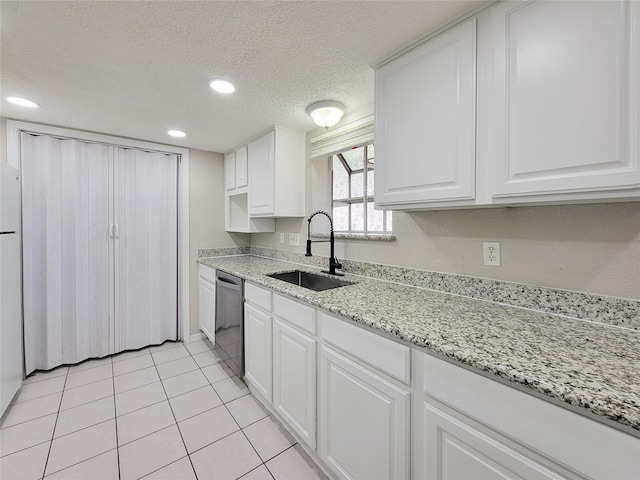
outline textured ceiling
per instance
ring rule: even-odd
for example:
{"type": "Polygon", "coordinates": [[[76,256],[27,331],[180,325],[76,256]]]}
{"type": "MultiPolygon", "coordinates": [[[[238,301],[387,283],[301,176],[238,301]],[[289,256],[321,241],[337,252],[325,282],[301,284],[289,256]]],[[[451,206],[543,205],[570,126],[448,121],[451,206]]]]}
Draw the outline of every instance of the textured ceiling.
{"type": "Polygon", "coordinates": [[[373,71],[371,66],[482,2],[476,1],[274,1],[138,2],[100,1],[56,2],[1,1],[0,5],[1,35],[0,79],[1,116],[214,151],[226,151],[251,136],[276,124],[304,131],[315,128],[304,109],[316,100],[332,99],[344,103],[350,112],[373,102],[373,71]],[[208,86],[208,81],[216,76],[234,81],[238,91],[230,97],[215,93],[208,86]],[[34,111],[7,104],[6,96],[24,96],[42,105],[34,111]],[[167,129],[186,130],[187,138],[176,140],[166,135],[167,129]]]}

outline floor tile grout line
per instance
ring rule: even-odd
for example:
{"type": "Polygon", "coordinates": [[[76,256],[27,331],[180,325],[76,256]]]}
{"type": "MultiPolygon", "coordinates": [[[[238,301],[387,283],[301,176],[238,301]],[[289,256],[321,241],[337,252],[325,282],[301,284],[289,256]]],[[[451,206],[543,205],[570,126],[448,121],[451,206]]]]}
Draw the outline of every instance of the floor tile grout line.
{"type": "MultiPolygon", "coordinates": [[[[231,417],[238,427],[238,430],[237,430],[214,441],[197,449],[192,452],[189,452],[182,436],[182,433],[178,424],[178,429],[180,433],[182,439],[185,444],[185,449],[187,452],[187,454],[191,463],[194,473],[196,476],[196,480],[197,480],[197,473],[193,464],[191,457],[191,455],[220,441],[236,433],[241,432],[242,432],[242,428],[239,425],[236,420],[226,406],[228,402],[224,402],[215,389],[204,372],[202,370],[203,367],[199,367],[200,372],[201,370],[202,375],[204,375],[208,382],[210,387],[211,387],[222,402],[222,404],[207,410],[205,412],[201,412],[188,418],[192,418],[203,413],[205,413],[214,409],[217,408],[224,406],[231,417]]],[[[192,354],[187,348],[187,350],[192,359],[194,354],[192,354]]],[[[206,385],[190,391],[191,392],[196,390],[200,388],[204,388],[206,385]]],[[[227,377],[227,378],[218,381],[222,381],[233,377],[227,377]]],[[[255,449],[251,443],[252,442],[249,442],[251,446],[255,449]]],[[[255,453],[259,456],[257,457],[260,458],[259,454],[255,453]]],[[[171,406],[172,410],[172,414],[173,413],[173,409],[171,406]]],[[[234,372],[233,376],[236,376],[234,372]]],[[[184,394],[189,393],[189,392],[184,392],[186,393],[184,394]]],[[[215,346],[214,344],[214,348],[215,350],[215,346]]],[[[201,353],[203,352],[199,352],[197,353],[201,353]]],[[[217,383],[219,382],[214,382],[217,383]]],[[[174,416],[175,418],[175,413],[174,416]]],[[[246,434],[245,437],[246,439],[246,434]]]]}
{"type": "MultiPolygon", "coordinates": [[[[223,401],[223,405],[226,409],[229,414],[238,427],[240,429],[239,430],[229,435],[227,435],[227,437],[236,433],[241,432],[244,437],[247,441],[256,454],[258,458],[269,472],[269,473],[273,478],[273,476],[266,466],[266,465],[256,448],[250,440],[245,432],[243,427],[240,426],[240,425],[229,409],[227,405],[229,403],[245,396],[251,394],[250,390],[247,394],[233,399],[227,402],[223,401]]],[[[259,468],[259,464],[258,466],[248,472],[246,472],[238,478],[240,478],[244,476],[257,468],[259,468]]],[[[216,442],[212,442],[213,443],[201,448],[205,448],[210,445],[217,442],[218,441],[222,440],[222,438],[221,438],[216,441],[216,442]]],[[[239,376],[234,373],[233,377],[234,376],[238,377],[242,382],[242,380],[239,376]]],[[[217,344],[213,344],[213,347],[215,351],[215,345],[217,344]]],[[[210,383],[213,389],[213,384],[210,383]]],[[[222,381],[227,379],[222,379],[224,380],[219,380],[222,381]]],[[[227,377],[230,378],[234,378],[232,377],[227,377]]],[[[225,363],[226,365],[226,360],[225,363]]],[[[214,382],[217,383],[219,382],[214,382]]],[[[215,392],[215,387],[214,390],[215,392]]],[[[191,452],[194,453],[196,452],[191,452]]]]}
{"type": "Polygon", "coordinates": [[[64,387],[63,386],[63,390],[52,392],[42,395],[37,396],[29,399],[17,401],[13,403],[10,404],[11,407],[31,401],[39,399],[46,396],[55,394],[60,393],[64,391],[64,387]]]}
{"type": "MultiPolygon", "coordinates": [[[[106,454],[114,450],[117,450],[117,447],[113,447],[115,448],[110,448],[110,449],[100,453],[91,456],[85,459],[69,465],[59,470],[57,470],[48,474],[47,477],[61,472],[81,464],[88,461],[92,460],[98,457],[99,456],[106,454]]],[[[47,478],[45,477],[39,477],[42,478],[47,478]]]]}
{"type": "MultiPolygon", "coordinates": [[[[31,374],[25,378],[23,382],[23,386],[30,385],[34,385],[41,382],[48,380],[50,380],[61,377],[66,375],[68,373],[60,373],[62,374],[52,376],[48,376],[45,378],[40,379],[36,380],[31,380],[30,379],[32,374],[31,374]],[[29,380],[31,381],[27,381],[25,380],[29,380]]],[[[68,369],[70,367],[64,367],[68,369]]]]}
{"type": "MultiPolygon", "coordinates": [[[[184,459],[189,457],[188,453],[187,455],[184,456],[179,458],[180,459],[175,460],[168,464],[150,472],[144,475],[137,480],[143,480],[149,476],[167,467],[184,459]]],[[[196,479],[197,480],[197,476],[196,479]]]]}
{"type": "Polygon", "coordinates": [[[294,444],[288,447],[281,452],[264,462],[264,464],[268,471],[271,476],[275,479],[275,476],[268,467],[267,462],[270,462],[279,456],[283,454],[289,450],[295,447],[300,442],[295,442],[294,444]]]}
{"type": "MultiPolygon", "coordinates": [[[[71,387],[68,389],[71,390],[77,388],[83,387],[104,381],[109,379],[111,377],[106,377],[98,380],[88,382],[84,384],[71,387]]],[[[65,384],[66,386],[66,382],[65,380],[65,384]]]]}
{"type": "Polygon", "coordinates": [[[24,451],[30,448],[31,448],[42,445],[51,441],[52,440],[46,440],[41,442],[40,442],[21,449],[15,451],[8,454],[3,454],[0,458],[5,459],[13,455],[24,451]]]}
{"type": "Polygon", "coordinates": [[[98,380],[94,382],[90,382],[85,384],[67,388],[65,388],[65,391],[68,391],[77,389],[85,387],[96,383],[103,382],[107,380],[109,380],[109,378],[103,378],[105,379],[98,380]]]}
{"type": "Polygon", "coordinates": [[[299,442],[298,441],[294,441],[294,443],[290,445],[280,452],[274,455],[268,459],[264,461],[265,464],[269,462],[277,457],[282,454],[299,444],[299,442]]]}
{"type": "Polygon", "coordinates": [[[178,424],[174,423],[163,427],[159,429],[152,432],[147,433],[144,435],[134,439],[126,442],[121,445],[118,445],[117,449],[118,448],[127,446],[137,441],[150,436],[177,425],[178,424]]]}
{"type": "MultiPolygon", "coordinates": [[[[146,408],[154,406],[165,401],[169,400],[165,398],[165,399],[160,400],[136,409],[119,415],[116,415],[116,418],[120,417],[124,417],[130,414],[137,412],[146,408]]],[[[151,385],[153,384],[148,384],[151,385]]],[[[149,385],[144,385],[147,386],[149,385]]]]}
{"type": "MultiPolygon", "coordinates": [[[[35,417],[15,423],[11,425],[6,425],[8,426],[2,425],[1,429],[0,430],[4,430],[15,426],[21,425],[28,422],[35,420],[37,420],[56,413],[61,410],[58,409],[58,411],[51,412],[35,417]]],[[[52,395],[56,395],[64,392],[57,392],[53,394],[49,394],[52,395]]],[[[33,400],[37,400],[38,398],[42,398],[49,395],[47,395],[45,395],[37,398],[33,400]]]]}
{"type": "MultiPolygon", "coordinates": [[[[221,402],[221,404],[207,409],[203,411],[185,418],[179,421],[177,421],[177,423],[181,423],[185,421],[193,418],[199,415],[209,412],[214,409],[215,409],[220,407],[224,405],[221,402]]],[[[201,387],[203,388],[207,387],[206,385],[205,387],[201,387]]]]}
{"type": "MultiPolygon", "coordinates": [[[[234,431],[219,438],[218,439],[203,446],[198,448],[192,452],[187,454],[190,456],[221,441],[237,433],[241,432],[241,429],[239,429],[234,431]]],[[[215,407],[218,408],[220,407],[215,407]]]]}
{"type": "Polygon", "coordinates": [[[117,408],[115,386],[115,381],[114,368],[113,357],[111,362],[112,368],[112,375],[113,397],[114,416],[115,430],[115,440],[116,440],[115,444],[117,461],[118,479],[119,480],[121,479],[120,463],[119,452],[118,425],[118,413],[117,408]]]}
{"type": "Polygon", "coordinates": [[[58,437],[55,437],[51,440],[56,440],[61,439],[68,436],[85,430],[110,421],[115,419],[115,415],[114,417],[104,420],[100,421],[96,423],[65,434],[58,437]]]}
{"type": "Polygon", "coordinates": [[[201,368],[198,368],[200,367],[194,369],[185,371],[169,377],[164,378],[160,377],[161,381],[163,380],[167,380],[171,378],[174,378],[181,375],[195,371],[201,368]]]}
{"type": "Polygon", "coordinates": [[[48,464],[53,444],[54,440],[55,431],[57,426],[58,419],[60,414],[60,409],[64,396],[64,392],[68,378],[69,372],[68,368],[63,386],[62,393],[60,401],[56,415],[56,419],[54,425],[51,435],[51,440],[49,445],[49,449],[47,455],[43,469],[43,473],[41,478],[45,477],[48,464]]]}
{"type": "MultiPolygon", "coordinates": [[[[197,473],[194,466],[188,449],[174,412],[163,382],[160,378],[160,382],[168,402],[170,410],[174,419],[176,428],[177,428],[179,434],[184,446],[184,448],[190,463],[196,479],[197,480],[197,473]]],[[[152,355],[152,360],[154,363],[158,377],[160,377],[159,371],[157,370],[157,366],[155,360],[152,355]]],[[[162,468],[166,467],[168,465],[164,465],[162,468]]],[[[188,354],[191,355],[189,351],[187,350],[188,354]]]]}
{"type": "Polygon", "coordinates": [[[98,398],[92,400],[77,404],[67,408],[58,410],[61,412],[65,412],[70,410],[74,408],[80,407],[88,404],[108,398],[114,394],[109,394],[102,397],[98,398]]]}
{"type": "Polygon", "coordinates": [[[253,472],[258,469],[262,466],[264,466],[272,479],[273,479],[273,475],[272,477],[271,473],[266,466],[266,465],[264,462],[262,463],[251,470],[245,473],[236,479],[237,480],[241,480],[253,472]]]}

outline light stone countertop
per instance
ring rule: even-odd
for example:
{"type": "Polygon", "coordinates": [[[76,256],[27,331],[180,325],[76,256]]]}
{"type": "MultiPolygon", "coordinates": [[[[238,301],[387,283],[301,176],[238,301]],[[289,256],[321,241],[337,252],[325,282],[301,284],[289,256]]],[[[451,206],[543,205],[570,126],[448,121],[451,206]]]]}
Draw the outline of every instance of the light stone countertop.
{"type": "Polygon", "coordinates": [[[321,292],[317,292],[266,276],[270,273],[299,269],[318,273],[316,268],[255,256],[238,256],[199,258],[200,263],[229,273],[385,333],[392,337],[445,357],[492,377],[621,429],[636,436],[640,436],[640,332],[633,330],[564,317],[465,297],[348,274],[343,278],[356,284],[321,292]]]}

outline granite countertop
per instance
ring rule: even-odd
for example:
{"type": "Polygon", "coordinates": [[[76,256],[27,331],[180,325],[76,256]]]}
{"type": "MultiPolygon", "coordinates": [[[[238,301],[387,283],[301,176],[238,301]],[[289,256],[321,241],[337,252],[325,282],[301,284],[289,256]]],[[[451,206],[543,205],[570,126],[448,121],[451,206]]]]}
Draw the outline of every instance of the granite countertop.
{"type": "Polygon", "coordinates": [[[298,269],[317,272],[315,268],[276,260],[247,255],[239,256],[199,258],[200,263],[232,274],[313,305],[450,359],[587,415],[640,437],[640,332],[536,311],[347,274],[346,279],[357,283],[351,286],[317,292],[265,276],[270,273],[298,269]]]}

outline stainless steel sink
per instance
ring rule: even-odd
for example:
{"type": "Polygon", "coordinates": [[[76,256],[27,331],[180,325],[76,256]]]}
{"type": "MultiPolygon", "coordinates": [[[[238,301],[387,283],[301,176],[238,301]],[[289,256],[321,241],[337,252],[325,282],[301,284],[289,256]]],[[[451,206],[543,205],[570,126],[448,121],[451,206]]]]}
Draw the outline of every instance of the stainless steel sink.
{"type": "Polygon", "coordinates": [[[354,283],[343,280],[298,270],[293,271],[281,272],[266,275],[267,276],[309,289],[316,291],[322,291],[335,288],[351,285],[354,283]]]}

